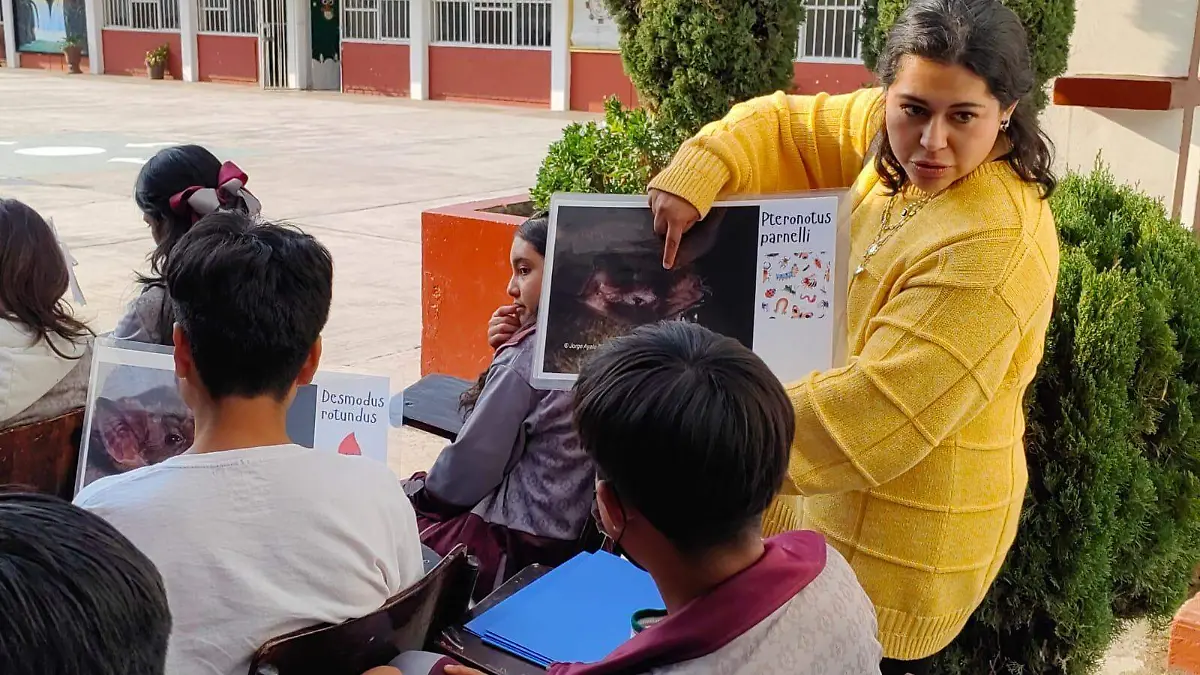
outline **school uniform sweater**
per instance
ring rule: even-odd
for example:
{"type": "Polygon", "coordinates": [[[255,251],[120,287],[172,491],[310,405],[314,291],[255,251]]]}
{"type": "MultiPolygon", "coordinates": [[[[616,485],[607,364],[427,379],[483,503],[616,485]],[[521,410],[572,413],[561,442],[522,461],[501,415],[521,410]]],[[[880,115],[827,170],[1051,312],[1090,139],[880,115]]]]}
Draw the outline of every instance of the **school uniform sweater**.
{"type": "MultiPolygon", "coordinates": [[[[804,495],[803,526],[821,531],[850,562],[876,608],[886,657],[915,660],[939,652],[957,635],[994,580],[1015,537],[1027,480],[1022,399],[1041,359],[1056,286],[1059,257],[1056,232],[1048,203],[1003,160],[986,163],[933,199],[866,262],[865,271],[848,279],[848,364],[788,385],[797,427],[784,493],[767,514],[764,525],[767,534],[799,527],[790,496],[804,495]]],[[[880,90],[862,90],[848,95],[789,96],[779,93],[740,104],[683,145],[669,167],[650,186],[683,197],[705,214],[717,196],[849,187],[852,211],[849,269],[853,271],[876,236],[889,197],[867,154],[883,115],[880,90]]],[[[920,198],[915,193],[901,196],[902,204],[920,198]]]]}
{"type": "Polygon", "coordinates": [[[530,384],[535,344],[535,328],[528,325],[497,350],[478,399],[455,441],[445,447],[427,474],[417,474],[404,484],[416,509],[423,543],[444,556],[458,543],[464,543],[481,564],[475,595],[478,600],[529,564],[560,565],[582,550],[581,535],[588,522],[594,500],[595,470],[572,425],[570,392],[538,390],[530,384]]]}

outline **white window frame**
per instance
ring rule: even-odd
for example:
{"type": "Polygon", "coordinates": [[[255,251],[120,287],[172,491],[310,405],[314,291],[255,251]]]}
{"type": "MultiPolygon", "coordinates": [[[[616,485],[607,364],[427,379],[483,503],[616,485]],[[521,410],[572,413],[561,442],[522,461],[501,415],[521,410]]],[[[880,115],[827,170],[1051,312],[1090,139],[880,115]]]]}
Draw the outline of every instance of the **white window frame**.
{"type": "Polygon", "coordinates": [[[434,46],[446,46],[543,51],[551,49],[553,38],[553,0],[432,0],[430,11],[430,44],[434,46]],[[476,17],[482,14],[509,15],[509,43],[482,42],[476,32],[476,17]],[[518,44],[518,20],[522,10],[544,17],[546,44],[518,44]],[[455,5],[465,10],[466,22],[464,37],[460,26],[454,33],[459,39],[439,39],[439,17],[450,16],[445,10],[455,5]]]}
{"type": "MultiPolygon", "coordinates": [[[[805,63],[850,64],[855,65],[863,63],[861,39],[857,35],[863,21],[862,0],[805,0],[805,21],[800,27],[796,61],[805,63]],[[834,17],[834,26],[845,26],[844,21],[852,21],[854,26],[854,42],[850,50],[852,56],[815,56],[806,54],[807,48],[806,40],[809,26],[813,24],[815,16],[823,12],[828,17],[834,17]]],[[[846,46],[837,44],[839,33],[827,31],[827,35],[817,38],[827,46],[846,46]]]]}
{"type": "MultiPolygon", "coordinates": [[[[176,33],[180,32],[180,25],[179,8],[177,0],[104,0],[103,7],[103,29],[108,30],[118,30],[134,32],[176,33]],[[133,26],[134,19],[139,13],[134,10],[138,7],[157,7],[157,12],[152,13],[156,20],[154,26],[133,26]],[[119,23],[117,14],[125,19],[125,23],[119,23]],[[169,25],[170,19],[174,19],[174,25],[169,25]]],[[[145,9],[141,14],[145,17],[145,9]]]]}
{"type": "Polygon", "coordinates": [[[341,0],[341,42],[350,42],[380,44],[409,44],[412,35],[411,14],[412,0],[341,0]],[[403,17],[401,24],[407,34],[402,37],[383,37],[385,7],[388,3],[400,5],[396,15],[403,17]],[[352,27],[360,27],[369,24],[364,21],[365,17],[372,17],[375,37],[350,36],[348,33],[352,27]],[[360,6],[350,7],[351,3],[362,5],[373,4],[373,7],[360,6]]]}
{"type": "Polygon", "coordinates": [[[219,35],[245,37],[259,37],[261,22],[259,3],[255,0],[248,0],[250,4],[242,7],[252,7],[251,13],[248,17],[244,15],[239,16],[235,13],[234,0],[184,0],[195,2],[197,14],[197,33],[204,35],[219,35]],[[224,15],[226,30],[209,29],[209,17],[215,15],[224,15]],[[232,30],[235,17],[241,19],[246,20],[253,25],[250,30],[232,30]]]}

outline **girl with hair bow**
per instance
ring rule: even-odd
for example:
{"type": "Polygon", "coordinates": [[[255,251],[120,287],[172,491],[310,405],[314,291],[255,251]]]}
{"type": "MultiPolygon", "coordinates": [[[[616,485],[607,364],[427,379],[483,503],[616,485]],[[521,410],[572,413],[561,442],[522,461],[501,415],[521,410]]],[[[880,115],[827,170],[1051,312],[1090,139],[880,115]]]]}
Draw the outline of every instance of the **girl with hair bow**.
{"type": "Polygon", "coordinates": [[[161,273],[176,242],[202,217],[218,211],[240,211],[253,215],[261,212],[261,203],[246,189],[247,175],[232,162],[222,162],[208,150],[198,145],[184,145],[162,149],[141,168],[135,187],[135,199],[157,245],[149,257],[151,273],[137,277],[142,291],[119,322],[113,336],[120,339],[171,346],[174,318],[161,273]]]}

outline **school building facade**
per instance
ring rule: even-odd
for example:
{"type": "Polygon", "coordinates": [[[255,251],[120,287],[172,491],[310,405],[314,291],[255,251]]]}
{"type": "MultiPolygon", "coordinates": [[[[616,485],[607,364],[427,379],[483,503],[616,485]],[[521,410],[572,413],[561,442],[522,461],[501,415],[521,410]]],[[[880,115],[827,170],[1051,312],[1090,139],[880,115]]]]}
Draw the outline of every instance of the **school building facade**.
{"type": "MultiPolygon", "coordinates": [[[[145,52],[165,44],[169,47],[168,76],[181,80],[243,83],[267,88],[327,90],[429,99],[480,101],[546,107],[555,110],[599,111],[606,96],[616,95],[629,105],[637,102],[634,88],[624,73],[617,47],[617,31],[600,0],[57,0],[0,0],[1,56],[9,67],[66,69],[59,42],[66,34],[84,39],[85,45],[85,72],[145,76],[145,52]]],[[[801,30],[794,77],[798,92],[850,92],[873,79],[862,63],[857,33],[862,20],[861,0],[807,0],[807,19],[801,30]]]]}

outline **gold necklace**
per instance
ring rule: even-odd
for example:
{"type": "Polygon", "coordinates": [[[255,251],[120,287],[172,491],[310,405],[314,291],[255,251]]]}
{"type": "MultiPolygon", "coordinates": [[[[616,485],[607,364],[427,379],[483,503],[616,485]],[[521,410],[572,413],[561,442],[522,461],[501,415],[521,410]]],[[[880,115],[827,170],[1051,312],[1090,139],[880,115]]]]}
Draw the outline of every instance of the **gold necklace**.
{"type": "Polygon", "coordinates": [[[895,224],[890,223],[895,202],[900,196],[899,192],[891,196],[882,214],[880,229],[875,238],[865,251],[854,273],[855,278],[864,271],[868,262],[890,238],[937,196],[934,194],[927,194],[915,203],[907,205],[901,210],[900,216],[895,224]]]}

